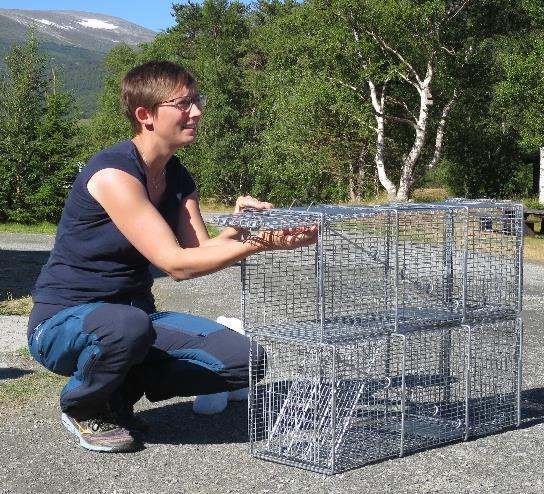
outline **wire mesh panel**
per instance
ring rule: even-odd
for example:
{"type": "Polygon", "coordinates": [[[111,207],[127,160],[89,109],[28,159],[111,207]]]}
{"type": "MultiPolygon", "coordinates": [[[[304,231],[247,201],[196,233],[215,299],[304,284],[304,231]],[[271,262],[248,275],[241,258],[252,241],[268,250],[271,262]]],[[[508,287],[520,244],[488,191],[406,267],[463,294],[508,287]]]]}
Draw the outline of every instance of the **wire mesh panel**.
{"type": "Polygon", "coordinates": [[[323,279],[322,290],[322,311],[324,319],[325,341],[338,341],[367,334],[368,332],[394,327],[394,311],[396,292],[394,275],[395,271],[396,249],[394,230],[397,216],[391,211],[378,211],[372,210],[370,214],[364,214],[355,218],[339,218],[329,217],[322,231],[321,242],[317,247],[321,255],[323,279]]]}
{"type": "Polygon", "coordinates": [[[403,435],[401,454],[428,448],[449,442],[465,438],[465,412],[467,391],[466,378],[468,355],[468,345],[467,330],[459,327],[453,328],[436,328],[432,330],[413,332],[405,335],[404,368],[403,378],[404,384],[404,408],[403,435]]]}
{"type": "Polygon", "coordinates": [[[246,330],[274,325],[286,325],[296,330],[298,334],[318,332],[317,324],[319,320],[319,303],[318,276],[316,264],[316,251],[314,246],[290,251],[272,251],[253,256],[244,261],[242,268],[243,316],[246,330]],[[293,326],[292,321],[309,323],[293,326]]]}
{"type": "Polygon", "coordinates": [[[521,320],[494,321],[473,326],[442,327],[370,337],[349,345],[329,345],[254,334],[253,340],[263,347],[266,355],[261,368],[252,368],[250,400],[250,437],[252,453],[258,457],[325,473],[332,474],[379,460],[420,450],[446,443],[501,430],[519,423],[519,412],[521,348],[521,320]]]}
{"type": "Polygon", "coordinates": [[[474,436],[496,432],[520,423],[520,391],[522,348],[522,319],[515,319],[478,324],[469,328],[470,354],[467,405],[467,435],[474,436]]]}
{"type": "Polygon", "coordinates": [[[469,216],[466,276],[466,318],[474,320],[492,317],[511,317],[517,315],[521,310],[523,215],[523,207],[516,205],[493,207],[484,204],[469,216]]]}
{"type": "Polygon", "coordinates": [[[463,209],[413,209],[407,208],[398,210],[398,224],[397,229],[398,243],[396,281],[398,297],[397,301],[398,321],[400,325],[428,325],[435,326],[438,322],[461,321],[463,314],[464,260],[467,232],[467,211],[463,209]]]}
{"type": "Polygon", "coordinates": [[[392,367],[402,362],[400,339],[388,337],[375,338],[359,344],[340,347],[275,338],[255,336],[254,340],[265,348],[266,356],[266,377],[258,383],[255,376],[261,375],[263,369],[253,369],[250,397],[250,439],[252,452],[255,456],[329,474],[355,467],[375,460],[399,455],[401,432],[391,425],[400,422],[401,387],[387,378],[388,373],[400,374],[400,369],[392,367]]]}
{"type": "Polygon", "coordinates": [[[244,261],[242,271],[243,293],[242,301],[244,325],[247,330],[323,342],[352,342],[371,333],[398,331],[411,326],[425,327],[491,318],[512,317],[521,311],[522,207],[511,203],[472,202],[458,200],[436,205],[409,204],[368,207],[318,206],[306,209],[252,211],[215,218],[215,223],[260,231],[318,224],[321,231],[317,245],[293,251],[272,251],[253,256],[244,261]]]}

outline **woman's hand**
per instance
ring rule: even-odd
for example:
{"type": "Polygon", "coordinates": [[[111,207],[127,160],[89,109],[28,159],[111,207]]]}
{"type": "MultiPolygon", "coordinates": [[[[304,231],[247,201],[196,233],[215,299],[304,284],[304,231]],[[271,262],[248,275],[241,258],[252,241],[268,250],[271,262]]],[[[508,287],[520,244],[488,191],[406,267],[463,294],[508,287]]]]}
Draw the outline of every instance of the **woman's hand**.
{"type": "Polygon", "coordinates": [[[240,196],[236,201],[234,213],[238,213],[242,211],[246,208],[263,209],[269,209],[273,208],[273,204],[266,202],[261,201],[251,196],[240,196]]]}
{"type": "MultiPolygon", "coordinates": [[[[250,243],[261,251],[270,250],[290,250],[314,244],[317,240],[318,232],[318,227],[317,225],[309,227],[299,227],[273,231],[264,231],[260,232],[256,235],[247,237],[244,241],[250,243]]],[[[242,196],[237,199],[235,209],[235,213],[239,213],[246,208],[251,208],[263,210],[274,208],[273,204],[261,201],[251,196],[242,196]]],[[[240,238],[248,232],[237,228],[240,238]]]]}
{"type": "Polygon", "coordinates": [[[254,236],[249,237],[246,241],[250,242],[258,246],[260,250],[290,250],[314,244],[317,240],[319,230],[317,225],[309,227],[300,227],[274,231],[263,231],[254,236]]]}

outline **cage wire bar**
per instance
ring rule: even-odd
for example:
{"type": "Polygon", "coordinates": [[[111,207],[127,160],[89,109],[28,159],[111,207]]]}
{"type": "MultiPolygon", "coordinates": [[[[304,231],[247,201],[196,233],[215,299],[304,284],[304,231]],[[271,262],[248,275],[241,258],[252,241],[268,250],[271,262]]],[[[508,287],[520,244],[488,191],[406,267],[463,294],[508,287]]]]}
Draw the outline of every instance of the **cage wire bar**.
{"type": "Polygon", "coordinates": [[[327,343],[355,340],[370,333],[390,332],[414,325],[420,327],[476,321],[486,318],[514,318],[521,312],[522,272],[523,207],[515,203],[453,200],[445,203],[431,205],[407,204],[370,207],[318,206],[303,208],[252,211],[212,218],[215,224],[246,229],[252,232],[318,225],[320,238],[316,245],[291,251],[270,251],[250,257],[242,262],[242,318],[246,331],[273,335],[277,334],[327,343]]]}
{"type": "Polygon", "coordinates": [[[214,224],[247,230],[250,235],[263,231],[318,225],[319,237],[316,245],[289,251],[267,251],[242,261],[242,317],[245,330],[266,352],[262,368],[252,370],[249,408],[250,442],[254,456],[329,474],[444,443],[501,430],[520,423],[521,337],[523,206],[507,201],[453,199],[439,204],[393,204],[375,207],[322,205],[305,208],[254,210],[212,218],[214,224]]]}
{"type": "Polygon", "coordinates": [[[519,424],[520,420],[521,319],[477,324],[414,330],[410,332],[372,335],[350,344],[327,344],[289,339],[285,337],[253,334],[251,339],[263,348],[266,356],[261,368],[251,368],[249,428],[251,453],[256,457],[327,474],[337,473],[373,462],[406,454],[451,442],[500,431],[519,424]]]}

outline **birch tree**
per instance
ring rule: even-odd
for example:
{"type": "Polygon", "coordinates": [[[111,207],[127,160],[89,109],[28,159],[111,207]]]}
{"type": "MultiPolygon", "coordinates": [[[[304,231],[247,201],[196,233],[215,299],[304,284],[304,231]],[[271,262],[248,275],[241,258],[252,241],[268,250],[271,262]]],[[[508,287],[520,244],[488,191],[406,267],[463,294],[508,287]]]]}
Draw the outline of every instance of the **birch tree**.
{"type": "Polygon", "coordinates": [[[331,9],[335,17],[342,25],[353,52],[352,66],[347,71],[343,69],[329,76],[330,81],[355,92],[363,104],[371,104],[374,116],[375,148],[374,160],[380,182],[391,201],[406,201],[410,199],[414,184],[416,167],[424,166],[426,170],[433,168],[440,159],[442,153],[445,129],[450,111],[455,102],[459,89],[454,84],[434,83],[445,65],[454,61],[458,63],[469,53],[458,44],[452,43],[456,36],[450,36],[456,22],[463,22],[463,12],[471,0],[448,2],[441,0],[422,1],[402,0],[336,0],[320,2],[323,9],[331,9]],[[400,163],[390,162],[391,156],[388,152],[388,140],[393,128],[400,125],[408,127],[411,137],[401,154],[400,163]]]}

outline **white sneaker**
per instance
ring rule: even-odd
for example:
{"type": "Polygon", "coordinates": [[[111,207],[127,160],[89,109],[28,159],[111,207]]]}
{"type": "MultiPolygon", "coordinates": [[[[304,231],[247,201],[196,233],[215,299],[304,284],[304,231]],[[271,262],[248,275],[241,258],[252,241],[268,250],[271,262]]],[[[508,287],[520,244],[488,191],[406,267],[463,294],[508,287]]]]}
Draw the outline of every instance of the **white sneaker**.
{"type": "Polygon", "coordinates": [[[216,322],[243,335],[245,335],[245,331],[244,331],[242,322],[240,319],[232,317],[231,318],[224,316],[219,316],[216,321],[216,322]]]}
{"type": "Polygon", "coordinates": [[[228,398],[228,392],[220,392],[222,393],[217,393],[205,395],[200,395],[196,397],[193,403],[193,412],[197,414],[206,415],[211,415],[220,413],[224,411],[227,406],[228,398]]]}

